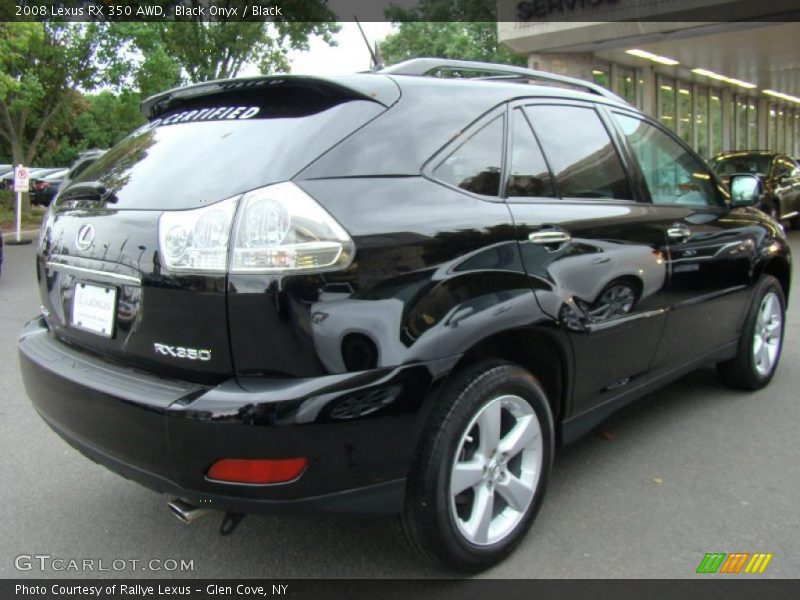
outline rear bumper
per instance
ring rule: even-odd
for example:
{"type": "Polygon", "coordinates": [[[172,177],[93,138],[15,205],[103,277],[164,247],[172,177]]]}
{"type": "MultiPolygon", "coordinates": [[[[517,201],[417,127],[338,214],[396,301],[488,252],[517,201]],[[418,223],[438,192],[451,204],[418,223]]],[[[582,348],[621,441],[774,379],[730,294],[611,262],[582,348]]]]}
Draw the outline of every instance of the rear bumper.
{"type": "Polygon", "coordinates": [[[159,492],[169,493],[195,504],[236,512],[327,511],[368,514],[389,514],[401,511],[405,481],[429,406],[427,398],[452,367],[453,359],[393,368],[307,379],[233,379],[215,387],[164,379],[109,361],[66,344],[51,334],[42,319],[31,321],[20,334],[19,351],[24,384],[36,409],[51,428],[80,452],[111,470],[159,492]],[[220,458],[285,458],[307,456],[310,465],[295,482],[276,485],[226,484],[205,479],[208,467],[220,458]]]}

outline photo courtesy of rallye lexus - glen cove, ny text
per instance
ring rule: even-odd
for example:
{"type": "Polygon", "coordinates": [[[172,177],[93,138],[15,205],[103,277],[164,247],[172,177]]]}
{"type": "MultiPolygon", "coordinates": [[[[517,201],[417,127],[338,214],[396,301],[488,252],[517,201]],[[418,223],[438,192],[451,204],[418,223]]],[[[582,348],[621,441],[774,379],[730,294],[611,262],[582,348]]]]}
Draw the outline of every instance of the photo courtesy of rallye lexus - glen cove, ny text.
{"type": "Polygon", "coordinates": [[[19,354],[26,390],[42,419],[63,439],[92,460],[173,500],[169,507],[186,522],[208,508],[220,511],[222,533],[230,533],[246,513],[324,512],[387,516],[418,557],[464,573],[485,569],[512,553],[536,519],[557,448],[578,439],[617,409],[696,368],[716,362],[722,384],[753,391],[769,384],[780,361],[792,260],[782,226],[757,208],[760,182],[753,174],[732,174],[726,184],[679,137],[597,84],[516,67],[435,59],[416,59],[368,73],[337,77],[269,76],[197,84],[150,97],[141,107],[149,122],[112,148],[60,191],[43,221],[35,269],[43,309],[20,333],[19,354]],[[473,75],[451,78],[427,76],[448,69],[473,75]]]}

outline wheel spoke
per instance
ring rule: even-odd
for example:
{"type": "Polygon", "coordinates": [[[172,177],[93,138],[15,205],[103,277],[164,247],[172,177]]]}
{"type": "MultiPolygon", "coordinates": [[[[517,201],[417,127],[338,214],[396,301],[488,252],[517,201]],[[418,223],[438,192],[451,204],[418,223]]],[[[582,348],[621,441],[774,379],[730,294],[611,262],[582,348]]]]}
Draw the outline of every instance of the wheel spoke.
{"type": "Polygon", "coordinates": [[[518,418],[516,425],[501,439],[498,447],[499,451],[507,455],[509,459],[515,456],[526,447],[541,433],[535,415],[530,415],[524,417],[518,418]]]}
{"type": "Polygon", "coordinates": [[[465,490],[473,487],[481,481],[484,473],[484,467],[485,463],[480,457],[466,462],[460,462],[455,465],[451,479],[451,494],[457,495],[465,490]]]}
{"type": "Polygon", "coordinates": [[[488,540],[490,526],[493,518],[494,504],[494,491],[482,486],[476,495],[470,519],[467,525],[469,531],[474,542],[479,543],[486,543],[488,540]]]}
{"type": "Polygon", "coordinates": [[[754,344],[753,351],[755,356],[758,357],[760,354],[764,345],[764,340],[760,335],[756,335],[754,339],[754,344]]]}
{"type": "Polygon", "coordinates": [[[480,433],[480,451],[485,459],[490,458],[497,448],[500,437],[501,427],[501,406],[500,402],[492,402],[484,409],[479,418],[478,422],[480,433]]]}
{"type": "Polygon", "coordinates": [[[759,362],[765,370],[769,370],[771,367],[771,361],[769,351],[767,344],[762,344],[760,355],[759,362]]]}
{"type": "Polygon", "coordinates": [[[533,488],[529,487],[517,477],[509,472],[504,479],[498,482],[496,487],[497,493],[499,493],[512,509],[518,512],[523,512],[527,507],[533,495],[533,488]]]}
{"type": "Polygon", "coordinates": [[[776,334],[780,332],[781,324],[779,319],[771,319],[766,325],[766,329],[770,336],[770,338],[776,337],[776,334]]]}

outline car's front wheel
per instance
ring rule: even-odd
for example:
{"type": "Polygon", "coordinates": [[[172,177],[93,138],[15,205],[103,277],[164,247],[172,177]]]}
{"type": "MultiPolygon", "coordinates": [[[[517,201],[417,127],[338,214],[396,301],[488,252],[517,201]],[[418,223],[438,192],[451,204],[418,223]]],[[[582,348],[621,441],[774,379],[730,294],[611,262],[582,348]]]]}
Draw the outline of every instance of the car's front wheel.
{"type": "Polygon", "coordinates": [[[767,385],[773,377],[781,356],[785,317],[785,297],[779,281],[774,276],[766,275],[760,279],[744,322],[737,347],[737,353],[735,357],[718,365],[718,371],[723,381],[731,387],[748,390],[757,390],[767,385]]]}
{"type": "Polygon", "coordinates": [[[527,371],[510,362],[487,361],[473,366],[460,373],[443,391],[432,414],[408,484],[405,510],[401,517],[401,531],[411,546],[422,558],[459,571],[474,571],[483,569],[501,560],[515,548],[530,527],[540,506],[553,456],[553,421],[546,393],[537,380],[527,371]]]}

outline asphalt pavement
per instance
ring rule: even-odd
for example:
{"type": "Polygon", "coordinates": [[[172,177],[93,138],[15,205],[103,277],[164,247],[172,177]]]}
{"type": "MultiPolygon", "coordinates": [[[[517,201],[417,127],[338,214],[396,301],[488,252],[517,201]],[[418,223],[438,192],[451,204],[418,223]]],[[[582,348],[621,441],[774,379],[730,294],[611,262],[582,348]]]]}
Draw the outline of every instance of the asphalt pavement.
{"type": "MultiPolygon", "coordinates": [[[[782,363],[771,386],[755,394],[733,392],[719,385],[711,367],[696,372],[620,411],[594,432],[558,454],[544,505],[531,532],[512,556],[483,576],[501,578],[691,578],[706,552],[766,552],[774,555],[762,577],[800,577],[800,292],[796,285],[790,304],[782,363]]],[[[50,431],[32,409],[22,385],[17,358],[17,334],[26,321],[38,313],[39,302],[34,273],[34,246],[6,247],[0,286],[0,457],[0,577],[242,577],[275,578],[312,577],[401,578],[450,576],[416,561],[397,543],[385,519],[248,516],[232,536],[220,537],[216,516],[185,527],[165,507],[169,499],[129,482],[82,457],[50,431]],[[85,560],[93,561],[94,572],[71,569],[85,560]],[[183,561],[192,561],[192,570],[171,570],[183,561]]],[[[800,261],[800,231],[789,234],[796,259],[800,261]]]]}

